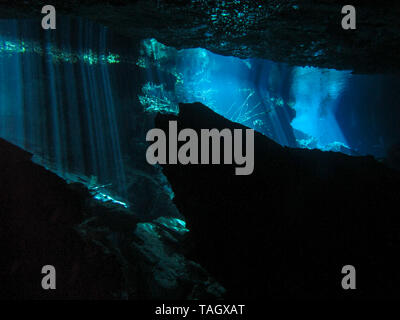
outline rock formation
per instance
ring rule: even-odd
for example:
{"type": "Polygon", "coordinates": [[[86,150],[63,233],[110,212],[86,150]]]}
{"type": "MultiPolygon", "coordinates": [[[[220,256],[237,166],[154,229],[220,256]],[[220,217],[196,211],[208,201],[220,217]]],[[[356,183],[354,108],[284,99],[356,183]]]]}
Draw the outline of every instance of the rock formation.
{"type": "Polygon", "coordinates": [[[129,210],[111,203],[103,203],[94,199],[84,185],[78,183],[68,184],[59,176],[30,161],[32,155],[0,138],[0,250],[1,254],[0,273],[0,299],[159,299],[167,297],[171,299],[213,299],[222,297],[225,291],[199,264],[186,258],[183,242],[187,229],[176,220],[170,217],[161,217],[153,221],[141,221],[129,210]],[[40,284],[44,276],[41,271],[44,265],[53,265],[56,270],[56,290],[44,290],[40,284]]]}
{"type": "MultiPolygon", "coordinates": [[[[352,157],[340,153],[284,148],[261,134],[255,133],[255,166],[253,174],[248,176],[234,176],[234,165],[163,165],[163,170],[175,193],[174,202],[179,210],[186,218],[190,231],[188,240],[192,247],[192,258],[206,268],[227,290],[227,296],[235,298],[341,298],[352,297],[356,298],[396,296],[400,279],[398,271],[399,265],[396,254],[399,249],[399,227],[400,219],[396,210],[400,193],[400,173],[369,157],[352,157]],[[341,270],[344,265],[353,265],[357,271],[357,290],[344,291],[341,286],[342,275],[341,270]]],[[[168,120],[178,120],[178,129],[191,128],[198,131],[203,128],[231,129],[244,127],[227,120],[200,104],[181,104],[179,116],[157,115],[156,126],[168,132],[168,120]]]]}

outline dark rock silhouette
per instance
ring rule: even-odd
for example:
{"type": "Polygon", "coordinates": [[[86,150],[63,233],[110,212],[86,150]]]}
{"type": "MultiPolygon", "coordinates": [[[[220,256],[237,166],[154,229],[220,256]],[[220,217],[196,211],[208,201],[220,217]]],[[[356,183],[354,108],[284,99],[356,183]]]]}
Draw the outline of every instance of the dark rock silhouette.
{"type": "Polygon", "coordinates": [[[389,166],[398,170],[400,170],[400,142],[398,143],[396,143],[389,148],[387,152],[386,157],[384,160],[385,163],[389,166]]]}
{"type": "Polygon", "coordinates": [[[32,154],[28,153],[0,138],[0,299],[163,299],[182,299],[219,298],[224,294],[224,290],[201,266],[185,257],[182,245],[186,230],[178,225],[171,217],[161,217],[153,221],[142,221],[130,211],[111,203],[104,203],[94,200],[86,187],[79,183],[68,184],[58,176],[31,161],[32,154]],[[56,269],[56,290],[45,290],[40,286],[43,276],[40,271],[44,265],[53,265],[56,269]]]}
{"type": "MultiPolygon", "coordinates": [[[[352,157],[340,153],[284,148],[261,134],[255,132],[255,168],[253,174],[248,176],[235,176],[234,165],[163,165],[163,169],[176,195],[174,201],[180,211],[186,218],[188,224],[192,258],[200,263],[226,287],[228,297],[239,298],[364,298],[397,296],[400,283],[399,261],[397,254],[400,248],[398,201],[400,194],[400,174],[370,157],[352,157]],[[344,265],[354,265],[357,271],[357,290],[342,290],[341,281],[344,276],[341,272],[344,265]]],[[[191,128],[199,132],[203,128],[245,128],[223,118],[201,104],[180,104],[180,113],[177,117],[170,115],[157,115],[156,126],[168,132],[168,120],[178,120],[178,129],[191,128]]]]}
{"type": "Polygon", "coordinates": [[[31,154],[5,141],[0,139],[0,247],[1,256],[0,281],[1,285],[0,298],[5,299],[105,299],[114,298],[114,294],[122,291],[123,286],[121,270],[114,256],[103,252],[100,247],[89,241],[85,241],[74,228],[85,219],[86,198],[85,193],[79,188],[69,186],[58,176],[31,162],[31,154]],[[53,265],[56,269],[56,290],[43,290],[41,285],[42,277],[41,270],[44,265],[53,265]]]}

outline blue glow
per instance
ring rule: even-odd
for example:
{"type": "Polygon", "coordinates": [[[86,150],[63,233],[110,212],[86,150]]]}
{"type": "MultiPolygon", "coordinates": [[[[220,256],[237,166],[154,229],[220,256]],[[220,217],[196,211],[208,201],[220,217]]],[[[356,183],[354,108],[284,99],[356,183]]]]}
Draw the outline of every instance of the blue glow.
{"type": "Polygon", "coordinates": [[[159,85],[149,82],[142,87],[142,93],[144,94],[138,96],[140,102],[144,107],[145,112],[155,112],[173,114],[178,114],[179,109],[178,105],[174,100],[174,98],[172,94],[166,90],[163,84],[159,85]]]}
{"type": "Polygon", "coordinates": [[[170,217],[160,217],[155,220],[155,222],[157,222],[161,224],[165,227],[172,230],[177,232],[181,234],[184,234],[190,231],[186,227],[186,223],[185,221],[178,218],[170,217]]]}
{"type": "Polygon", "coordinates": [[[68,29],[71,24],[66,20],[56,31],[43,33],[43,41],[23,40],[22,36],[32,39],[41,37],[41,32],[33,21],[0,20],[0,34],[0,136],[13,143],[35,154],[46,163],[52,163],[48,167],[62,177],[73,172],[97,177],[99,184],[112,184],[110,188],[122,196],[126,196],[126,178],[121,149],[116,113],[116,106],[120,102],[115,98],[112,85],[113,68],[117,67],[120,57],[108,51],[106,39],[106,28],[96,27],[90,22],[76,21],[77,39],[73,38],[74,34],[68,29]],[[86,48],[83,43],[84,39],[89,40],[96,51],[86,48]]]}
{"type": "MultiPolygon", "coordinates": [[[[295,67],[260,59],[243,59],[218,55],[201,48],[180,50],[167,47],[153,39],[149,39],[142,42],[141,55],[137,62],[138,66],[146,69],[146,83],[143,90],[149,93],[145,102],[142,96],[138,96],[146,111],[176,113],[178,103],[200,102],[230,120],[257,130],[284,146],[307,148],[316,148],[326,151],[336,151],[351,154],[357,154],[359,145],[371,144],[371,141],[359,141],[363,138],[360,131],[357,136],[350,135],[351,141],[349,141],[349,132],[357,125],[354,120],[350,127],[338,118],[338,114],[348,115],[355,112],[352,104],[359,104],[364,94],[360,89],[367,83],[373,83],[377,76],[355,76],[349,71],[342,71],[309,67],[295,67]],[[352,96],[348,95],[349,86],[359,86],[352,96]],[[153,88],[159,88],[152,93],[148,89],[150,83],[153,88]]],[[[383,148],[378,152],[373,153],[378,155],[384,152],[383,148]]],[[[379,89],[375,95],[379,98],[379,89]]],[[[365,118],[362,113],[359,117],[365,118]]],[[[323,54],[318,51],[316,55],[323,54]]]]}
{"type": "MultiPolygon", "coordinates": [[[[330,145],[334,148],[341,144],[348,148],[347,142],[337,121],[335,115],[338,106],[338,102],[351,74],[350,72],[308,67],[296,67],[293,72],[294,74],[292,88],[292,92],[296,102],[293,107],[296,112],[296,117],[292,120],[291,124],[293,128],[310,137],[313,143],[308,143],[306,147],[311,147],[328,150],[330,145]]],[[[300,141],[304,141],[299,138],[300,141]]]]}
{"type": "Polygon", "coordinates": [[[176,113],[178,102],[200,102],[230,120],[255,129],[284,145],[296,146],[296,140],[291,131],[289,111],[290,98],[284,99],[281,91],[285,84],[285,78],[280,76],[280,72],[288,74],[291,70],[287,66],[269,61],[257,59],[250,59],[244,60],[237,58],[218,55],[201,48],[194,49],[178,50],[164,46],[153,39],[149,39],[142,42],[141,55],[137,62],[138,66],[146,69],[146,82],[141,91],[149,93],[144,101],[143,95],[139,95],[139,99],[146,111],[154,111],[176,113]],[[153,88],[163,88],[152,93],[149,89],[150,83],[153,88]]]}
{"type": "Polygon", "coordinates": [[[102,192],[96,192],[94,195],[94,197],[95,199],[106,203],[111,202],[111,203],[119,205],[125,207],[123,208],[128,208],[129,206],[124,202],[117,200],[109,195],[102,192]]]}
{"type": "Polygon", "coordinates": [[[97,54],[91,50],[87,50],[82,52],[77,52],[60,49],[49,43],[45,51],[39,42],[35,41],[18,40],[5,38],[0,38],[0,56],[4,57],[21,54],[32,53],[40,55],[47,55],[52,63],[61,63],[59,62],[75,63],[80,62],[90,64],[106,64],[104,63],[112,64],[121,62],[119,55],[114,53],[102,54],[97,54]]]}
{"type": "MultiPolygon", "coordinates": [[[[153,213],[153,201],[160,201],[154,208],[165,207],[166,199],[158,196],[160,191],[170,199],[175,196],[158,168],[148,166],[143,156],[145,149],[145,133],[153,126],[154,112],[178,114],[180,102],[201,102],[226,118],[253,128],[284,146],[321,149],[382,156],[385,150],[400,134],[399,126],[395,121],[396,106],[392,106],[400,80],[384,76],[358,76],[342,71],[295,67],[259,59],[242,59],[218,55],[201,48],[180,50],[165,46],[153,39],[143,40],[138,52],[128,54],[136,45],[120,39],[103,27],[83,20],[67,20],[51,32],[42,33],[34,21],[25,20],[0,20],[0,136],[35,154],[37,161],[69,181],[77,181],[93,186],[106,186],[95,194],[99,200],[128,206],[144,215],[153,213]],[[377,105],[385,107],[378,110],[377,105]]],[[[185,230],[184,226],[178,220],[167,224],[185,230]]],[[[171,216],[175,214],[174,206],[167,206],[171,216]]]]}

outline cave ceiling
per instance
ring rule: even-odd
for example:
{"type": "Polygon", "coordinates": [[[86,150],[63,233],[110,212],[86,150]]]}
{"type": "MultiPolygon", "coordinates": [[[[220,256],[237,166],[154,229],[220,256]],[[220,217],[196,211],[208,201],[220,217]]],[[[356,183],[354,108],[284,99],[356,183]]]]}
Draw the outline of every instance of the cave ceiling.
{"type": "MultiPolygon", "coordinates": [[[[194,0],[190,1],[152,0],[66,1],[52,0],[58,14],[86,18],[100,23],[121,34],[134,39],[154,38],[165,44],[179,49],[201,47],[216,53],[244,58],[256,57],[301,66],[305,65],[343,70],[352,70],[356,73],[397,73],[400,69],[400,29],[399,25],[400,3],[395,1],[351,1],[357,12],[357,30],[343,30],[341,26],[342,15],[341,10],[347,2],[334,0],[297,0],[245,1],[232,0],[220,1],[194,0]]],[[[26,1],[18,0],[13,2],[0,0],[0,18],[42,18],[41,9],[48,1],[26,1]]]]}

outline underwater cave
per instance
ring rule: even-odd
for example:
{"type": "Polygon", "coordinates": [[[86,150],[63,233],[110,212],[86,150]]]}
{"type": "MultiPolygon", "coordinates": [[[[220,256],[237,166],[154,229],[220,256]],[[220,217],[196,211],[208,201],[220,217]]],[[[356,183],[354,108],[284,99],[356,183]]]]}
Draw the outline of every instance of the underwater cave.
{"type": "MultiPolygon", "coordinates": [[[[400,277],[392,274],[399,264],[396,258],[387,256],[399,247],[398,218],[390,207],[398,206],[400,156],[400,77],[397,58],[390,54],[375,61],[374,54],[391,48],[390,38],[369,44],[370,28],[354,40],[366,51],[357,58],[358,51],[337,31],[326,28],[329,35],[317,42],[314,37],[282,25],[282,33],[277,32],[288,11],[296,17],[305,15],[304,23],[311,30],[318,30],[318,11],[310,13],[308,1],[282,1],[282,7],[241,1],[198,1],[182,4],[178,1],[127,1],[103,3],[60,4],[56,30],[43,30],[40,26],[40,0],[30,12],[23,2],[16,1],[14,5],[4,9],[0,25],[0,160],[2,166],[0,195],[0,247],[4,255],[0,273],[3,299],[205,299],[283,297],[342,297],[336,279],[341,267],[349,263],[363,266],[362,276],[382,267],[354,296],[364,298],[378,297],[383,287],[387,296],[393,297],[400,277]],[[149,165],[146,160],[146,133],[153,128],[167,128],[170,119],[180,121],[181,128],[250,128],[256,131],[255,146],[256,168],[251,178],[236,177],[224,166],[149,165]],[[53,264],[58,269],[60,288],[55,293],[45,292],[36,284],[42,265],[53,264]],[[275,262],[267,266],[261,258],[265,253],[275,262]],[[270,39],[261,32],[271,26],[270,39]],[[173,18],[184,11],[183,21],[173,18]]],[[[365,17],[374,7],[368,4],[358,26],[362,29],[365,17]]],[[[336,5],[327,4],[323,11],[336,11],[336,5]]]]}

